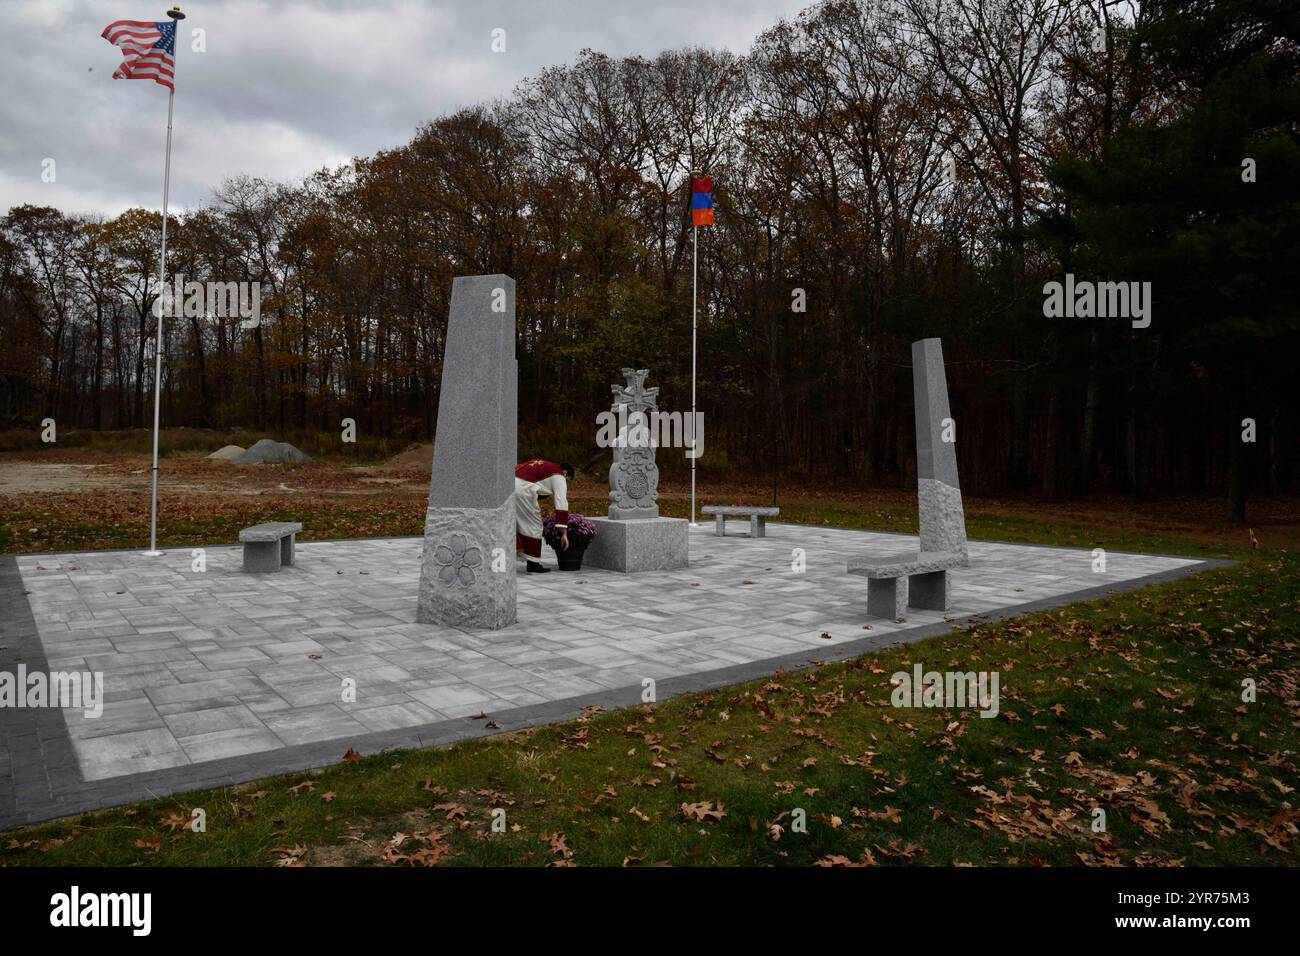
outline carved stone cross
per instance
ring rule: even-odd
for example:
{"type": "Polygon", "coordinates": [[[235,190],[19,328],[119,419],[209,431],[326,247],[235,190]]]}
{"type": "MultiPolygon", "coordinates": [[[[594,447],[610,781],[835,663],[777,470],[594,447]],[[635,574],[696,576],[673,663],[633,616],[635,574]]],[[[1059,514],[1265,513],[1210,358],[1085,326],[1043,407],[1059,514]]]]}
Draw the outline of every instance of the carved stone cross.
{"type": "Polygon", "coordinates": [[[620,427],[619,441],[615,444],[609,478],[610,484],[608,516],[612,519],[621,520],[659,517],[657,495],[658,471],[655,461],[654,429],[651,416],[657,413],[658,387],[646,388],[644,383],[649,370],[624,368],[625,386],[611,385],[614,398],[613,410],[625,427],[620,427]]]}
{"type": "Polygon", "coordinates": [[[644,383],[648,373],[647,369],[637,370],[625,367],[622,371],[627,382],[624,386],[612,385],[611,389],[615,397],[614,410],[617,411],[620,405],[626,407],[627,413],[657,411],[657,399],[660,387],[646,388],[644,383]]]}

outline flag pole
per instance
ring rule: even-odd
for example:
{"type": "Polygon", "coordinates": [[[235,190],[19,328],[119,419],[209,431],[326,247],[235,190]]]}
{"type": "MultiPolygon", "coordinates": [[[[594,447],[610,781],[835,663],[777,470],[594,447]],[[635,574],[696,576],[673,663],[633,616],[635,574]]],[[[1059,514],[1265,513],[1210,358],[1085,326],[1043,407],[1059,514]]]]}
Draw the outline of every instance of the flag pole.
{"type": "Polygon", "coordinates": [[[696,386],[697,364],[697,293],[698,271],[698,237],[699,227],[693,223],[693,273],[692,296],[692,393],[691,416],[691,508],[690,527],[699,527],[696,518],[696,476],[697,444],[696,386]]]}
{"type": "MultiPolygon", "coordinates": [[[[161,364],[163,348],[164,315],[167,310],[164,306],[163,295],[166,290],[166,257],[169,202],[170,168],[173,120],[175,74],[169,93],[162,215],[161,245],[159,265],[159,297],[158,322],[155,349],[154,403],[152,447],[151,490],[150,547],[144,556],[159,556],[163,553],[157,547],[158,474],[160,411],[161,364]]],[[[177,5],[165,13],[174,21],[173,48],[173,64],[178,59],[179,21],[186,17],[177,5]]]]}

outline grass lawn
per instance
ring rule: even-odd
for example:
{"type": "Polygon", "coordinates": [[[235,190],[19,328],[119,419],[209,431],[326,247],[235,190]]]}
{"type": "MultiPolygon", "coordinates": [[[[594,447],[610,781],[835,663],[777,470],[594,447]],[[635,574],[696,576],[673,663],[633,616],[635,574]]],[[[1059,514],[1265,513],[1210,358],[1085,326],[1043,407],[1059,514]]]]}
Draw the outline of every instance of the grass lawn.
{"type": "MultiPolygon", "coordinates": [[[[0,839],[0,863],[7,865],[508,865],[812,864],[1290,865],[1296,861],[1300,733],[1300,560],[1275,546],[1252,556],[1237,545],[1237,529],[1197,530],[1206,524],[1184,507],[1181,518],[1121,519],[1104,507],[1038,510],[971,503],[971,536],[1227,556],[1242,563],[1176,582],[996,624],[983,624],[840,664],[818,665],[736,687],[433,750],[403,751],[344,761],[334,768],[186,795],[6,833],[0,839]],[[1001,713],[989,720],[976,711],[892,707],[890,675],[920,662],[926,670],[997,671],[1001,713]],[[206,812],[206,833],[186,828],[195,807],[206,812]],[[1243,702],[1243,680],[1256,687],[1255,702],[1243,702]],[[1104,811],[1105,830],[1094,832],[1097,809],[1104,811]]],[[[842,498],[797,490],[782,500],[783,517],[842,526],[908,530],[915,499],[900,493],[842,498]]],[[[48,548],[85,540],[71,509],[40,524],[48,548]]],[[[335,506],[296,500],[294,514],[311,528],[324,527],[335,506]]],[[[392,534],[421,513],[395,504],[392,534]]],[[[596,493],[580,489],[578,507],[596,508],[596,493]]],[[[172,529],[163,544],[182,544],[191,532],[172,529]]]]}

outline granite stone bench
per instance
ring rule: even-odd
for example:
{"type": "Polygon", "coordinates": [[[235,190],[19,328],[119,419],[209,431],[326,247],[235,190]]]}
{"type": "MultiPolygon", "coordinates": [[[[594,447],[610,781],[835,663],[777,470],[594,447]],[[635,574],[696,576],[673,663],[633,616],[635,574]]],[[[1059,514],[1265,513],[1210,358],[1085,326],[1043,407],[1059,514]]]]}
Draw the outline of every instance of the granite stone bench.
{"type": "Polygon", "coordinates": [[[243,546],[243,568],[244,572],[261,573],[278,571],[282,566],[293,566],[295,558],[295,535],[304,528],[300,522],[269,522],[240,530],[239,539],[243,546]]]}
{"type": "Polygon", "coordinates": [[[706,506],[701,509],[702,514],[715,516],[715,536],[725,536],[725,521],[727,516],[748,516],[750,523],[750,533],[753,538],[765,537],[765,526],[766,518],[779,515],[780,511],[779,507],[747,506],[706,506]]]}
{"type": "Polygon", "coordinates": [[[968,566],[968,557],[961,553],[932,551],[852,558],[847,561],[847,572],[868,578],[868,614],[896,620],[904,618],[906,607],[928,610],[948,611],[950,602],[949,568],[968,566]]]}

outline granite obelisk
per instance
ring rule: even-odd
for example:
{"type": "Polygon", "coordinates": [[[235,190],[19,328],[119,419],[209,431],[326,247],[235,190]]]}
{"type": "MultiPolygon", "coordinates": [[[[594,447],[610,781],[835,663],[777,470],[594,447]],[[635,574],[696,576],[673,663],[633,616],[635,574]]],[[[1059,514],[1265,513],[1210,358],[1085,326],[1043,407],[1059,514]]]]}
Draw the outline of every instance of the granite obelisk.
{"type": "Polygon", "coordinates": [[[967,546],[963,509],[955,450],[955,423],[951,417],[941,339],[929,338],[912,343],[920,539],[920,552],[947,552],[966,556],[967,546]]]}
{"type": "Polygon", "coordinates": [[[500,629],[516,621],[514,472],[517,447],[517,362],[515,356],[515,281],[504,274],[454,278],[443,368],[420,579],[417,621],[466,628],[500,629]]]}

